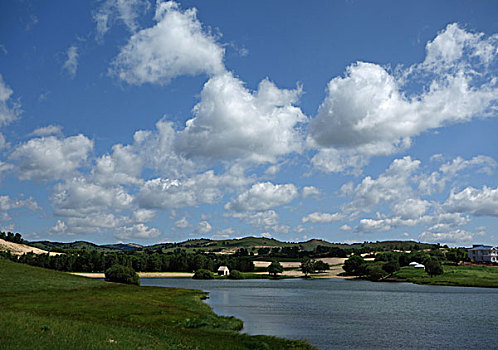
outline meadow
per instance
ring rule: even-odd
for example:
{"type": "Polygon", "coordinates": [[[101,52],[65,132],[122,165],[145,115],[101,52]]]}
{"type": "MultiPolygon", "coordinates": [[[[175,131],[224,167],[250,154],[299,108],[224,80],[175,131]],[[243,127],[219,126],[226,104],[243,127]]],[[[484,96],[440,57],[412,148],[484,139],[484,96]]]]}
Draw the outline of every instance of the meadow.
{"type": "Polygon", "coordinates": [[[418,284],[440,285],[453,286],[482,287],[498,287],[498,267],[478,266],[461,266],[443,265],[443,274],[431,277],[422,269],[416,269],[412,267],[404,267],[399,271],[395,272],[392,279],[410,282],[418,284]]]}
{"type": "Polygon", "coordinates": [[[203,291],[172,288],[142,287],[105,282],[16,263],[0,258],[0,336],[2,349],[24,349],[28,348],[45,349],[107,349],[112,347],[122,349],[314,349],[307,342],[289,340],[267,336],[251,336],[239,333],[243,326],[242,321],[232,317],[217,316],[201,299],[207,297],[203,291]]]}

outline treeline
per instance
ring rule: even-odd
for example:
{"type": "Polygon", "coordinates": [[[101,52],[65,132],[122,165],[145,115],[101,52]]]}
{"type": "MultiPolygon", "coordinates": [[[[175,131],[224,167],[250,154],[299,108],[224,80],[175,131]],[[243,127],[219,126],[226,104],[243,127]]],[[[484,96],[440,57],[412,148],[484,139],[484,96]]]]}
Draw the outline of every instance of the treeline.
{"type": "Polygon", "coordinates": [[[365,261],[361,255],[352,255],[345,263],[343,267],[346,275],[359,276],[373,281],[377,281],[388,277],[405,266],[407,266],[412,262],[416,262],[425,266],[425,271],[431,276],[442,274],[443,272],[442,264],[458,264],[459,262],[468,260],[467,254],[465,250],[460,248],[447,249],[445,253],[438,249],[434,249],[429,251],[414,251],[409,253],[403,252],[383,252],[374,255],[374,261],[365,261]]]}
{"type": "Polygon", "coordinates": [[[220,265],[224,265],[228,266],[230,270],[234,269],[244,272],[250,272],[254,271],[254,265],[252,261],[249,257],[232,256],[222,256],[213,254],[193,253],[187,253],[185,250],[177,249],[172,253],[162,254],[158,253],[138,252],[105,252],[89,251],[85,249],[78,252],[74,252],[56,255],[27,253],[19,256],[14,255],[9,252],[0,253],[1,255],[14,261],[40,267],[69,272],[103,272],[107,269],[116,264],[132,268],[136,271],[159,272],[192,272],[199,269],[205,269],[215,272],[220,265]]]}
{"type": "Polygon", "coordinates": [[[21,234],[17,233],[7,232],[0,232],[0,239],[2,239],[10,242],[22,244],[24,241],[21,234]]]}

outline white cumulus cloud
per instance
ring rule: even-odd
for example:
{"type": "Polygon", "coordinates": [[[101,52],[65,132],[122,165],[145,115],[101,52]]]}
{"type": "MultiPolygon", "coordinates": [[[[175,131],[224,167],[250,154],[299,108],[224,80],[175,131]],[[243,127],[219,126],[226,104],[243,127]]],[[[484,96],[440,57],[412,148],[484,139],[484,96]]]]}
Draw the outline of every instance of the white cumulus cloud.
{"type": "Polygon", "coordinates": [[[292,184],[279,184],[275,185],[269,182],[255,184],[249,189],[240,194],[234,199],[225,205],[225,209],[239,212],[262,211],[270,209],[288,203],[297,197],[298,193],[297,188],[292,184]]]}
{"type": "Polygon", "coordinates": [[[93,149],[93,141],[80,134],[80,135],[64,138],[59,138],[52,136],[31,139],[25,143],[18,145],[9,158],[17,165],[18,178],[22,180],[38,180],[45,181],[61,179],[70,176],[80,167],[84,164],[89,154],[93,149]]]}
{"type": "Polygon", "coordinates": [[[258,163],[275,162],[276,157],[294,152],[300,152],[302,148],[302,138],[296,127],[297,123],[304,122],[308,119],[295,104],[298,100],[301,93],[300,88],[293,90],[280,89],[267,79],[262,81],[255,92],[250,92],[239,79],[235,78],[230,72],[213,77],[205,84],[201,94],[201,100],[194,108],[194,118],[187,121],[185,129],[177,134],[176,151],[188,158],[201,157],[217,160],[230,160],[239,159],[258,163]]]}
{"type": "Polygon", "coordinates": [[[167,84],[173,78],[183,75],[195,75],[204,73],[210,75],[222,72],[226,69],[223,63],[224,49],[216,41],[215,37],[205,30],[197,19],[195,8],[182,11],[177,3],[171,1],[167,2],[158,1],[154,18],[156,22],[154,26],[142,30],[133,35],[112,63],[112,73],[128,83],[140,85],[144,83],[167,84]]]}

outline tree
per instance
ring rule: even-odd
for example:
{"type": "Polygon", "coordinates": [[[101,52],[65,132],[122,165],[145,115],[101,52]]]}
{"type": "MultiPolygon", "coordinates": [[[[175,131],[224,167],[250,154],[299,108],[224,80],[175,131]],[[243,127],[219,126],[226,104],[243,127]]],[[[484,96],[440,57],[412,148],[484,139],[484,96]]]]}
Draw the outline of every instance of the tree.
{"type": "Polygon", "coordinates": [[[322,272],[329,269],[330,268],[329,264],[324,262],[320,260],[317,260],[314,264],[314,270],[316,270],[322,272]]]}
{"type": "Polygon", "coordinates": [[[240,271],[236,270],[232,270],[229,275],[228,277],[229,279],[240,280],[244,279],[244,277],[242,273],[240,271]]]}
{"type": "Polygon", "coordinates": [[[368,266],[366,269],[366,277],[371,281],[378,281],[383,278],[386,274],[385,270],[384,269],[379,267],[380,266],[368,266]]]}
{"type": "Polygon", "coordinates": [[[360,275],[360,272],[364,272],[362,271],[365,270],[360,268],[365,262],[363,258],[359,255],[353,255],[345,261],[343,268],[348,275],[360,275]]]}
{"type": "Polygon", "coordinates": [[[205,280],[210,279],[214,279],[214,277],[210,270],[202,269],[197,269],[194,274],[193,279],[201,279],[205,280]]]}
{"type": "Polygon", "coordinates": [[[306,257],[302,259],[300,268],[303,273],[305,274],[305,278],[307,278],[309,274],[314,272],[315,270],[315,262],[308,257],[306,257]]]}
{"type": "Polygon", "coordinates": [[[284,270],[282,265],[277,261],[273,261],[268,267],[267,270],[269,273],[271,275],[276,277],[278,273],[282,273],[284,270]]]}
{"type": "Polygon", "coordinates": [[[140,281],[138,276],[136,272],[131,268],[121,265],[116,264],[111,267],[105,271],[105,278],[107,281],[120,283],[140,285],[140,281]]]}
{"type": "Polygon", "coordinates": [[[435,259],[429,259],[425,264],[425,271],[432,277],[436,275],[440,275],[444,272],[442,267],[439,261],[435,259]]]}
{"type": "Polygon", "coordinates": [[[393,260],[391,261],[389,261],[382,266],[382,270],[383,270],[389,274],[391,275],[392,274],[395,272],[400,270],[400,265],[397,261],[393,260]]]}

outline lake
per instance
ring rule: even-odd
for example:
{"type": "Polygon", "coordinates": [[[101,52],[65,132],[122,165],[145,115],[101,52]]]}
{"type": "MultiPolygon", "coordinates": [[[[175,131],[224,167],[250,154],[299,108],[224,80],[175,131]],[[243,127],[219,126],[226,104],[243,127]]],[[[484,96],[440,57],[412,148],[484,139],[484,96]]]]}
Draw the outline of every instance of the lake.
{"type": "Polygon", "coordinates": [[[200,289],[210,293],[207,302],[217,314],[237,317],[245,322],[243,332],[250,334],[263,334],[295,339],[304,339],[321,349],[403,349],[440,348],[445,349],[498,348],[498,289],[415,285],[407,283],[381,283],[336,279],[244,280],[240,281],[222,280],[202,280],[163,278],[143,278],[142,286],[155,286],[200,289]]]}

